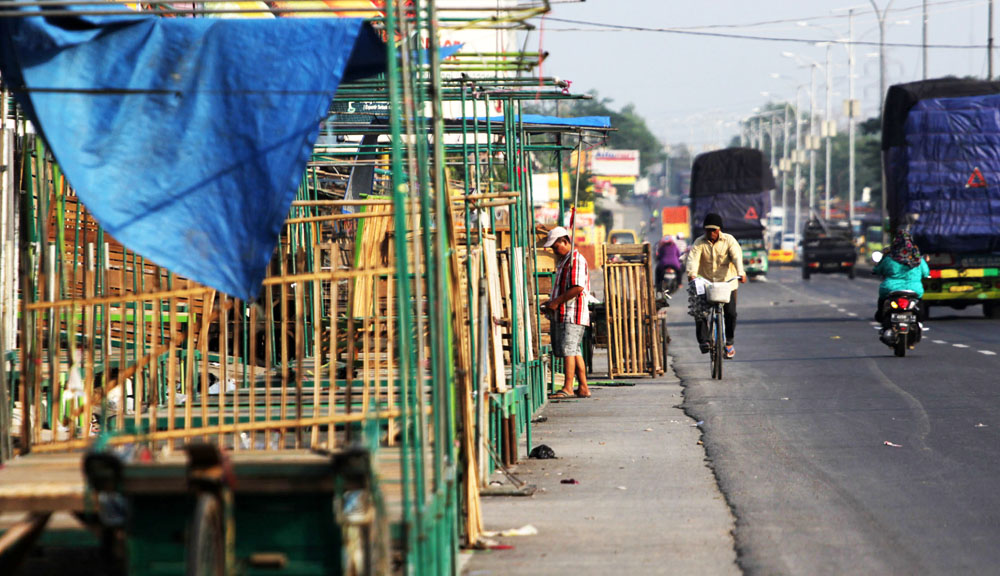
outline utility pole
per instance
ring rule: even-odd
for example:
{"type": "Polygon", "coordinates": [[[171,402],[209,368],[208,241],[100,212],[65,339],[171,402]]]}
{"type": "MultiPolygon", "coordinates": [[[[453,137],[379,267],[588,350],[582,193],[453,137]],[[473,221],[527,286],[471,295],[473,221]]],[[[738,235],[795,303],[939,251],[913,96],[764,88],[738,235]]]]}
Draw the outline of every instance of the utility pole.
{"type": "Polygon", "coordinates": [[[994,39],[993,32],[994,10],[994,0],[989,0],[988,19],[988,80],[992,81],[994,76],[993,73],[993,49],[994,39]]]}
{"type": "Polygon", "coordinates": [[[928,36],[927,32],[928,28],[927,0],[923,0],[922,5],[922,79],[926,80],[928,76],[928,64],[927,60],[928,36]]]}
{"type": "MultiPolygon", "coordinates": [[[[887,13],[891,7],[893,0],[889,0],[884,10],[880,12],[875,0],[869,0],[873,7],[878,18],[880,38],[879,43],[880,77],[879,112],[880,121],[883,115],[886,92],[885,82],[886,78],[885,47],[885,20],[887,13]]],[[[887,207],[886,189],[887,185],[883,166],[881,177],[882,188],[881,195],[881,206],[882,240],[883,244],[888,244],[887,207]]],[[[991,4],[991,13],[992,11],[992,0],[990,0],[991,4]]]]}
{"type": "Polygon", "coordinates": [[[885,20],[888,12],[894,0],[889,0],[885,8],[880,11],[875,0],[869,0],[874,9],[879,25],[879,60],[880,72],[879,113],[880,119],[883,111],[886,88],[885,84],[886,78],[885,47],[885,20]]]}
{"type": "MultiPolygon", "coordinates": [[[[788,178],[788,170],[783,168],[782,173],[781,205],[782,207],[782,222],[781,237],[783,241],[787,233],[787,224],[789,215],[786,202],[788,178]]],[[[789,106],[786,101],[784,112],[783,135],[783,158],[786,162],[789,161],[789,133],[790,129],[789,120],[789,106]]]]}
{"type": "MultiPolygon", "coordinates": [[[[776,111],[771,110],[769,139],[770,157],[770,165],[773,175],[776,167],[775,160],[776,160],[775,147],[775,123],[776,111]]],[[[772,241],[774,228],[773,224],[774,212],[774,189],[771,189],[770,196],[771,209],[768,218],[768,230],[766,238],[766,245],[769,250],[772,246],[772,241]]]]}
{"type": "Polygon", "coordinates": [[[809,128],[809,140],[807,148],[809,151],[809,192],[808,213],[811,218],[815,206],[815,159],[816,153],[814,144],[816,136],[815,89],[815,73],[817,64],[813,63],[811,67],[810,97],[809,128]]]}
{"type": "Polygon", "coordinates": [[[826,53],[826,117],[824,121],[825,133],[825,187],[824,191],[825,195],[825,207],[824,218],[829,221],[830,215],[831,162],[831,133],[835,126],[832,116],[832,81],[830,51],[831,47],[828,43],[826,53]]]}
{"type": "Polygon", "coordinates": [[[855,215],[855,196],[856,192],[855,171],[855,137],[856,125],[855,116],[856,114],[854,98],[854,73],[855,63],[853,37],[853,8],[849,12],[849,94],[848,98],[849,156],[849,210],[850,226],[853,226],[853,222],[855,215]]]}
{"type": "Polygon", "coordinates": [[[799,96],[800,90],[796,90],[796,155],[800,157],[796,159],[795,166],[795,179],[793,185],[795,214],[794,215],[794,227],[793,236],[796,237],[801,234],[800,219],[800,196],[801,164],[802,146],[801,123],[802,123],[799,102],[799,96]]]}

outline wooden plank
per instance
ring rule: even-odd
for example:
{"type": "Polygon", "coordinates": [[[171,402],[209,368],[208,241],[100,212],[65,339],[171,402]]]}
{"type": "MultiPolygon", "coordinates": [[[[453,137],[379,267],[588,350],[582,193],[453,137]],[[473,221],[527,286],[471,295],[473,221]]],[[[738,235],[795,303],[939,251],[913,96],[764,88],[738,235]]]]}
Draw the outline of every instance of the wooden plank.
{"type": "Polygon", "coordinates": [[[51,513],[47,512],[29,513],[22,521],[6,529],[0,536],[0,571],[6,574],[14,571],[32,549],[35,542],[49,520],[51,513]]]}
{"type": "Polygon", "coordinates": [[[8,461],[0,471],[0,512],[52,512],[64,510],[83,512],[85,507],[85,485],[81,463],[81,453],[67,454],[33,454],[8,461]]]}
{"type": "Polygon", "coordinates": [[[482,244],[483,252],[484,271],[488,284],[488,296],[491,321],[490,332],[490,345],[492,349],[493,381],[493,391],[498,392],[505,392],[507,388],[504,367],[501,326],[496,322],[502,318],[503,311],[502,306],[499,265],[496,249],[496,239],[493,235],[483,234],[482,244]]]}

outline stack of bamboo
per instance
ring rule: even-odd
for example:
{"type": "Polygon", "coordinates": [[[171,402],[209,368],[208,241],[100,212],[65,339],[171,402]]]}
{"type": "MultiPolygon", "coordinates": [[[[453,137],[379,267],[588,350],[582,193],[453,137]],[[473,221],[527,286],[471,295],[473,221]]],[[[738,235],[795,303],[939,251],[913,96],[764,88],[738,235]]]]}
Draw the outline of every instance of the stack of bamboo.
{"type": "Polygon", "coordinates": [[[662,355],[661,334],[656,314],[652,252],[649,244],[604,244],[602,251],[606,312],[607,316],[609,377],[622,376],[654,376],[663,372],[666,363],[662,355]]]}

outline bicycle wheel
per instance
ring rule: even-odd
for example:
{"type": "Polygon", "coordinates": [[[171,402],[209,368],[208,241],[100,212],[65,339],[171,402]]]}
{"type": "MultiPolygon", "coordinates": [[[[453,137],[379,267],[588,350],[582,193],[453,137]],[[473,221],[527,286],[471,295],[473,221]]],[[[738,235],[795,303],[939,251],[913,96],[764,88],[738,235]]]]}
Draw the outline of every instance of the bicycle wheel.
{"type": "Polygon", "coordinates": [[[714,308],[712,308],[709,313],[708,317],[703,320],[706,324],[705,329],[707,341],[709,345],[709,353],[711,373],[711,378],[715,379],[716,369],[715,349],[714,320],[714,308]]]}
{"type": "Polygon", "coordinates": [[[196,505],[188,538],[187,557],[187,576],[223,576],[225,572],[225,540],[223,512],[221,504],[217,496],[207,493],[202,493],[197,496],[196,505]]]}
{"type": "Polygon", "coordinates": [[[715,323],[713,330],[716,344],[713,353],[714,360],[716,367],[715,374],[715,378],[721,380],[723,376],[723,364],[725,352],[725,340],[724,317],[722,308],[722,304],[716,304],[715,323]]]}

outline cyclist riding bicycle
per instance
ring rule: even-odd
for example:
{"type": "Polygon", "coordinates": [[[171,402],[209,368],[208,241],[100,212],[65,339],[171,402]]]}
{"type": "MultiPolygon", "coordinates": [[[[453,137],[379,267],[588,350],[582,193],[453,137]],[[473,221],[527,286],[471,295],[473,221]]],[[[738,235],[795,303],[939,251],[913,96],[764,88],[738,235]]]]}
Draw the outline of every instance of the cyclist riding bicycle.
{"type": "MultiPolygon", "coordinates": [[[[689,312],[696,320],[696,336],[702,353],[710,352],[708,319],[709,307],[704,295],[698,295],[695,279],[699,277],[712,282],[721,282],[737,277],[740,283],[746,283],[747,277],[743,265],[742,249],[736,239],[731,235],[722,232],[723,220],[719,214],[710,213],[705,216],[703,226],[705,233],[692,244],[687,255],[686,268],[689,281],[689,312]]],[[[724,305],[725,335],[726,342],[725,351],[726,359],[735,356],[734,341],[737,312],[737,287],[733,288],[729,302],[724,305]]]]}

